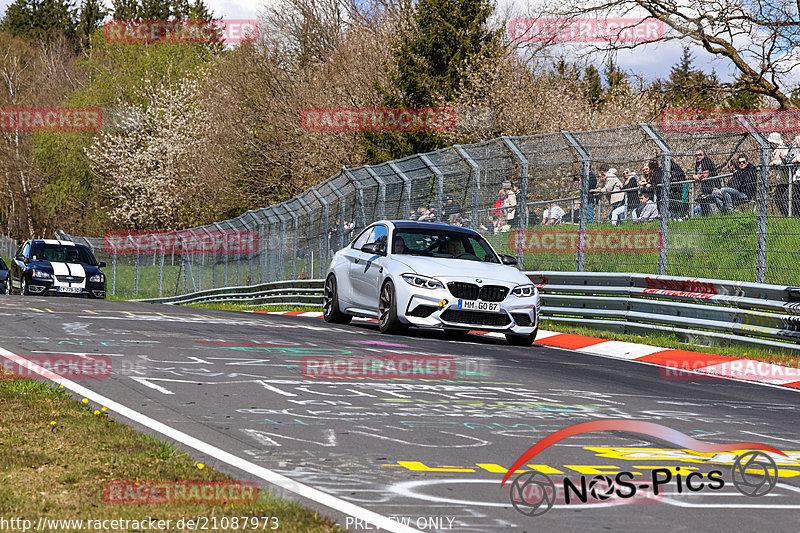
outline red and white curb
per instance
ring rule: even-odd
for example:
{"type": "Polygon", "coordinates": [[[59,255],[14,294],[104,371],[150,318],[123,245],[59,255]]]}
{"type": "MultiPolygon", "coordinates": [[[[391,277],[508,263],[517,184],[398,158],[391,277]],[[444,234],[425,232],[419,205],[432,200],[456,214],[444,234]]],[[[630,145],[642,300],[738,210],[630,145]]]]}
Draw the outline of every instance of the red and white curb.
{"type": "MultiPolygon", "coordinates": [[[[587,354],[648,363],[661,367],[661,374],[665,379],[680,380],[727,379],[800,389],[800,358],[797,367],[790,367],[744,358],[670,349],[643,344],[610,340],[586,336],[539,330],[536,341],[538,345],[568,349],[587,354]]],[[[258,313],[319,318],[323,316],[322,312],[286,312],[254,311],[258,313]]],[[[504,339],[503,333],[472,331],[470,332],[493,338],[504,339]]],[[[376,321],[376,319],[356,319],[367,321],[376,321]]]]}

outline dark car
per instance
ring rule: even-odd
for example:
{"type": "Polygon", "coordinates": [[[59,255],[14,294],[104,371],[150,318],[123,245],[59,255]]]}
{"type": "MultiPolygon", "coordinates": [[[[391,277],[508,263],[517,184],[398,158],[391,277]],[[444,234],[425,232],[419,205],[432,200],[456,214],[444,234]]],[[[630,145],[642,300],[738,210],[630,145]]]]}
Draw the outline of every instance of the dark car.
{"type": "Polygon", "coordinates": [[[8,289],[7,280],[9,273],[8,268],[2,257],[0,257],[0,294],[6,294],[8,289]]]}
{"type": "Polygon", "coordinates": [[[88,247],[68,241],[48,240],[28,240],[20,247],[10,266],[9,275],[8,294],[39,295],[65,295],[95,298],[105,298],[106,289],[105,276],[100,268],[105,267],[105,263],[98,263],[88,247]]]}

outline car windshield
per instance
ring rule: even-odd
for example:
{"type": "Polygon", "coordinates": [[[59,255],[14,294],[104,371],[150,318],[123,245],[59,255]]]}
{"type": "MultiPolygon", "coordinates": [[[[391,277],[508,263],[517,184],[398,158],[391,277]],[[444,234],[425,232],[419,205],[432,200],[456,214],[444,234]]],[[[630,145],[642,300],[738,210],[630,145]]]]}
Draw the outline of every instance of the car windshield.
{"type": "Polygon", "coordinates": [[[73,246],[52,244],[34,244],[29,258],[33,261],[43,261],[73,263],[96,266],[97,262],[89,250],[85,247],[77,245],[73,246]]]}
{"type": "Polygon", "coordinates": [[[435,228],[399,228],[394,231],[392,253],[397,254],[444,258],[452,258],[493,263],[501,262],[488,243],[483,237],[465,232],[451,231],[435,228]]]}

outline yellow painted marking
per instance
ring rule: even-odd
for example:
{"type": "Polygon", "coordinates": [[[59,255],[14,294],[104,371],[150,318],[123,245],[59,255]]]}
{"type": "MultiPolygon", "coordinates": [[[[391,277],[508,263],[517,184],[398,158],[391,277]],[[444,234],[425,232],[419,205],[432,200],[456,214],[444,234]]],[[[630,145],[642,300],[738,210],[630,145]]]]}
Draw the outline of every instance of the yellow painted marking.
{"type": "Polygon", "coordinates": [[[43,308],[47,311],[51,313],[55,313],[52,309],[48,308],[43,308]]]}
{"type": "Polygon", "coordinates": [[[443,472],[475,472],[475,469],[459,468],[442,468],[430,467],[426,465],[421,462],[415,461],[398,461],[398,464],[405,467],[410,470],[414,471],[443,472]]]}
{"type": "Polygon", "coordinates": [[[648,465],[636,465],[633,467],[637,468],[653,470],[654,469],[664,469],[668,470],[673,474],[685,473],[691,470],[699,470],[699,467],[679,466],[670,466],[660,465],[656,466],[648,465]]]}
{"type": "Polygon", "coordinates": [[[86,309],[82,311],[97,315],[98,313],[92,310],[86,309]]]}
{"type": "Polygon", "coordinates": [[[609,465],[564,465],[564,466],[580,473],[580,474],[595,475],[601,474],[616,473],[609,470],[620,470],[620,467],[609,465]]]}

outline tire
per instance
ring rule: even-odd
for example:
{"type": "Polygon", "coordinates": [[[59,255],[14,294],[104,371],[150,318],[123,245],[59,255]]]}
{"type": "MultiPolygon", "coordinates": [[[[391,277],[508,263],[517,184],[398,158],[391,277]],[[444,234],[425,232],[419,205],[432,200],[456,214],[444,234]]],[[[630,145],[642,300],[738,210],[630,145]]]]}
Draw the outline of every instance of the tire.
{"type": "Polygon", "coordinates": [[[396,294],[393,282],[388,279],[382,286],[379,296],[379,328],[382,333],[391,334],[400,333],[408,329],[400,321],[397,315],[397,309],[396,294]]]}
{"type": "Polygon", "coordinates": [[[20,294],[24,296],[26,296],[30,294],[28,291],[27,283],[25,279],[24,274],[21,278],[21,285],[20,294]]]}
{"type": "Polygon", "coordinates": [[[353,317],[341,312],[339,305],[337,283],[334,275],[330,274],[326,279],[323,291],[323,316],[326,322],[345,325],[350,323],[353,317]]]}
{"type": "Polygon", "coordinates": [[[525,335],[505,334],[506,339],[509,344],[515,346],[528,346],[532,345],[536,338],[537,333],[538,329],[531,334],[525,335]]]}

